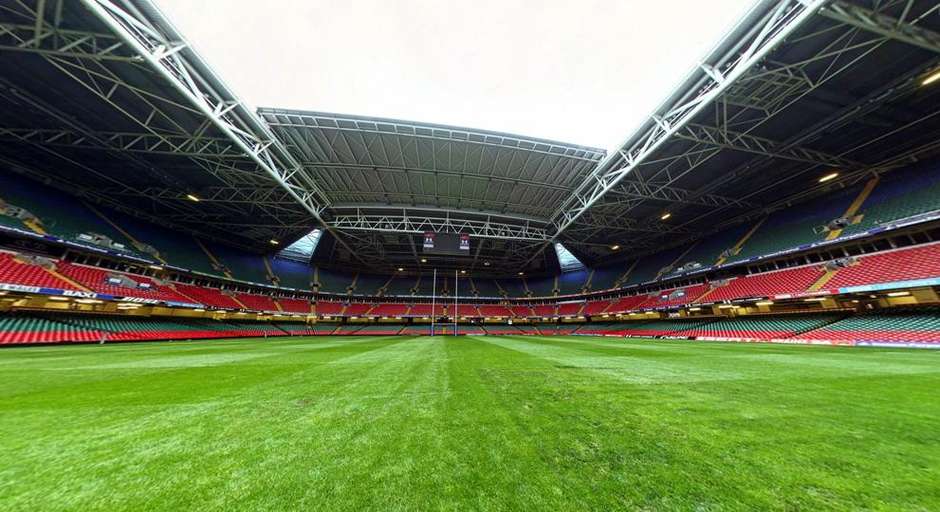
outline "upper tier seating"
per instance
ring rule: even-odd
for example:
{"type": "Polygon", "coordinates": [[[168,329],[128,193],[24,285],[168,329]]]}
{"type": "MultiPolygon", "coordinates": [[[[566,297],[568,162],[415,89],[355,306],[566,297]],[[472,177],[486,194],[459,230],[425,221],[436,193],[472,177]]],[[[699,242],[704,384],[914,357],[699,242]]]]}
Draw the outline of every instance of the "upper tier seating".
{"type": "Polygon", "coordinates": [[[680,258],[675,267],[669,274],[676,274],[681,273],[679,269],[688,263],[694,262],[698,263],[703,267],[709,267],[715,265],[723,252],[734,247],[737,242],[752,228],[752,224],[744,223],[721,231],[706,237],[695,243],[692,249],[680,258]]]}
{"type": "Polygon", "coordinates": [[[621,263],[616,265],[599,267],[594,269],[594,273],[591,282],[591,290],[598,291],[613,289],[616,282],[624,273],[626,269],[621,263]]]}
{"type": "Polygon", "coordinates": [[[539,278],[526,279],[527,286],[533,297],[550,297],[554,295],[553,291],[554,285],[554,277],[537,277],[539,278]]]}
{"type": "Polygon", "coordinates": [[[562,295],[580,294],[585,285],[590,274],[590,270],[585,269],[567,272],[563,272],[558,276],[559,294],[562,295]]]}
{"type": "MultiPolygon", "coordinates": [[[[685,247],[676,247],[654,254],[641,257],[628,275],[623,285],[637,284],[651,281],[657,278],[661,270],[670,265],[679,258],[686,249],[685,247]]],[[[625,266],[625,272],[632,264],[632,263],[625,266]]]]}
{"type": "Polygon", "coordinates": [[[770,297],[783,294],[795,294],[804,292],[822,276],[823,272],[815,266],[806,266],[735,278],[728,285],[717,288],[702,299],[703,302],[714,302],[744,298],[751,298],[770,297]]]}
{"type": "Polygon", "coordinates": [[[137,241],[154,247],[159,253],[161,258],[171,265],[211,275],[224,276],[222,271],[214,268],[210,259],[192,236],[185,234],[106,209],[101,209],[102,213],[128,233],[137,241]]]}
{"type": "Polygon", "coordinates": [[[417,281],[417,291],[416,296],[424,296],[429,297],[433,295],[436,291],[433,287],[434,281],[431,276],[421,276],[417,281]]]}
{"type": "Polygon", "coordinates": [[[858,185],[834,195],[829,195],[773,213],[754,233],[743,246],[738,254],[731,257],[728,261],[738,261],[749,257],[760,256],[796,247],[813,242],[823,241],[825,233],[817,233],[814,229],[842,216],[861,190],[862,186],[858,185]]]}
{"type": "MultiPolygon", "coordinates": [[[[381,288],[391,280],[389,276],[376,275],[360,273],[356,279],[355,284],[355,294],[362,295],[370,295],[374,296],[378,295],[381,288]]],[[[395,276],[394,276],[391,279],[392,282],[403,280],[395,276]]],[[[395,295],[390,293],[388,295],[395,295]]]]}
{"type": "Polygon", "coordinates": [[[494,280],[486,278],[473,279],[479,297],[500,297],[501,294],[494,280]]]}
{"type": "Polygon", "coordinates": [[[279,285],[283,287],[305,290],[311,289],[312,273],[312,269],[309,264],[284,258],[271,258],[271,265],[274,273],[279,279],[279,285]]]}
{"type": "Polygon", "coordinates": [[[262,255],[241,251],[218,244],[203,243],[217,259],[222,264],[229,270],[233,278],[244,281],[265,284],[272,284],[268,277],[268,273],[262,255]]]}
{"type": "Polygon", "coordinates": [[[387,285],[385,296],[412,296],[412,288],[414,288],[417,282],[417,276],[395,276],[387,285]]]}
{"type": "Polygon", "coordinates": [[[27,263],[20,263],[13,254],[0,252],[0,283],[16,284],[20,285],[69,290],[75,290],[76,288],[70,284],[58,278],[41,267],[27,263]]]}
{"type": "Polygon", "coordinates": [[[525,288],[525,284],[522,279],[516,278],[511,278],[509,279],[497,279],[496,281],[499,287],[506,291],[508,297],[526,297],[525,288]]]}
{"type": "MultiPolygon", "coordinates": [[[[43,228],[46,232],[66,240],[75,241],[94,246],[78,239],[78,235],[96,233],[106,236],[116,243],[124,245],[126,250],[120,252],[137,255],[129,239],[105,221],[76,197],[16,174],[4,172],[2,175],[3,185],[0,189],[0,200],[28,210],[40,220],[43,228]]],[[[21,222],[12,220],[3,223],[27,230],[21,222]]]]}
{"type": "Polygon", "coordinates": [[[869,284],[882,283],[940,277],[940,244],[932,244],[866,256],[862,257],[858,264],[844,268],[838,270],[832,279],[824,285],[828,289],[835,289],[869,284]]]}
{"type": "Polygon", "coordinates": [[[347,294],[347,289],[352,283],[352,276],[322,268],[318,268],[318,274],[320,286],[319,291],[338,294],[347,294]]]}
{"type": "Polygon", "coordinates": [[[862,215],[861,223],[848,226],[842,234],[847,235],[864,231],[883,224],[932,211],[940,210],[940,168],[934,162],[889,174],[884,180],[875,187],[872,193],[864,203],[858,213],[862,215]]]}

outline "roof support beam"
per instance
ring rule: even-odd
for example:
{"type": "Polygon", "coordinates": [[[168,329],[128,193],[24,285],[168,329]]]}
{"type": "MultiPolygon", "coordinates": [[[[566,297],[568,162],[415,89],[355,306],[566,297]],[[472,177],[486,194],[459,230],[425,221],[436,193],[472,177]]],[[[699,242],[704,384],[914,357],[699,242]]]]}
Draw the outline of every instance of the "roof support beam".
{"type": "MultiPolygon", "coordinates": [[[[841,0],[837,0],[820,10],[820,15],[838,22],[859,28],[936,53],[940,55],[940,34],[931,30],[915,25],[916,21],[910,22],[903,18],[899,19],[841,0]]],[[[936,4],[917,19],[922,19],[927,16],[940,11],[940,4],[936,4]]]]}
{"type": "Polygon", "coordinates": [[[83,31],[54,28],[47,24],[42,15],[43,9],[41,4],[34,14],[36,16],[34,25],[7,23],[0,23],[0,51],[18,52],[101,61],[112,61],[138,64],[143,62],[143,58],[135,54],[118,38],[112,35],[83,31]]]}
{"type": "Polygon", "coordinates": [[[639,165],[651,155],[676,132],[682,129],[697,115],[812,16],[827,2],[823,0],[788,0],[782,2],[761,17],[744,39],[724,53],[710,57],[696,71],[698,79],[685,95],[674,102],[666,104],[651,116],[641,132],[626,142],[619,151],[614,153],[601,162],[568,200],[564,201],[553,216],[555,231],[553,238],[561,234],[608,192],[616,186],[639,165]],[[623,160],[625,165],[616,165],[623,160]]]}
{"type": "Polygon", "coordinates": [[[694,191],[668,186],[660,187],[627,179],[618,187],[612,190],[611,194],[619,195],[631,198],[642,199],[652,199],[667,202],[703,206],[734,206],[746,208],[754,207],[754,204],[734,198],[713,194],[701,194],[694,191]]]}
{"type": "MultiPolygon", "coordinates": [[[[164,34],[147,20],[134,15],[141,11],[128,12],[109,0],[81,0],[82,4],[88,9],[151,67],[253,160],[319,221],[323,223],[321,215],[326,206],[324,197],[316,183],[285,149],[258,117],[216,79],[202,77],[185,56],[188,44],[173,35],[164,34]]],[[[158,12],[155,8],[149,12],[158,12]]]]}
{"type": "Polygon", "coordinates": [[[411,214],[404,210],[401,214],[377,215],[360,212],[349,215],[335,215],[330,222],[330,227],[343,231],[347,230],[417,234],[428,232],[446,232],[467,234],[473,237],[512,240],[525,240],[544,241],[549,239],[548,231],[543,227],[527,224],[514,224],[495,221],[490,219],[478,220],[461,219],[444,216],[439,217],[411,214]]]}
{"type": "Polygon", "coordinates": [[[862,165],[848,159],[803,147],[795,146],[786,146],[782,143],[765,138],[721,128],[694,123],[690,123],[674,134],[675,138],[711,146],[756,154],[779,159],[797,161],[832,167],[856,167],[862,165]]]}

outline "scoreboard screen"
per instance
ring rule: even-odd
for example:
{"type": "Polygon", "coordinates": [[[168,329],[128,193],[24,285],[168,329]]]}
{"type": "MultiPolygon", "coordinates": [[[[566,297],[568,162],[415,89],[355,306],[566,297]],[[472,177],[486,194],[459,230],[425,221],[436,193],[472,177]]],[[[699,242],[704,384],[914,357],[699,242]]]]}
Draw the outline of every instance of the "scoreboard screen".
{"type": "Polygon", "coordinates": [[[429,254],[463,256],[470,256],[470,236],[466,234],[431,232],[424,233],[423,252],[429,254]]]}

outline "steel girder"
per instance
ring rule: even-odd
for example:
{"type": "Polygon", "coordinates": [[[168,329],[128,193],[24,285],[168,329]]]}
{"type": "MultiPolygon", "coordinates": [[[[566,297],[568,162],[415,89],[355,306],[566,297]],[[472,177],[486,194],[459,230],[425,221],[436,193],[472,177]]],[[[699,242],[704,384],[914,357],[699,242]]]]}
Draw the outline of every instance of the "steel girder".
{"type": "Polygon", "coordinates": [[[196,135],[188,136],[175,133],[155,134],[151,133],[78,131],[70,129],[38,129],[18,127],[0,127],[0,138],[12,138],[22,141],[51,146],[71,147],[81,149],[117,151],[132,153],[168,155],[199,158],[208,160],[223,159],[233,159],[248,160],[248,156],[244,154],[227,138],[196,135]]]}
{"type": "Polygon", "coordinates": [[[417,234],[428,232],[448,232],[463,233],[480,238],[544,241],[549,238],[547,229],[530,223],[507,223],[491,219],[475,220],[446,216],[434,216],[411,213],[404,211],[399,214],[371,214],[367,211],[359,211],[354,214],[337,214],[331,220],[330,225],[341,231],[352,230],[417,234]]]}
{"type": "MultiPolygon", "coordinates": [[[[940,54],[940,34],[918,26],[907,19],[914,0],[907,0],[901,17],[895,18],[880,12],[874,11],[843,0],[836,0],[821,10],[820,14],[829,19],[875,33],[885,37],[925,49],[940,54]]],[[[936,4],[926,12],[920,14],[919,19],[940,11],[940,4],[936,4]]]]}
{"type": "MultiPolygon", "coordinates": [[[[673,203],[715,207],[722,206],[753,207],[754,204],[734,198],[715,194],[701,193],[695,191],[669,186],[654,186],[648,183],[632,181],[624,181],[621,186],[611,191],[611,194],[636,199],[650,199],[673,203]]],[[[640,204],[638,202],[634,202],[630,205],[640,204]]]]}
{"type": "MultiPolygon", "coordinates": [[[[849,175],[861,172],[867,165],[841,155],[832,155],[790,142],[779,142],[747,133],[890,40],[897,40],[935,51],[940,35],[915,25],[917,21],[940,9],[940,5],[931,8],[916,19],[905,19],[913,2],[908,1],[900,19],[843,2],[789,2],[783,1],[770,17],[762,19],[762,27],[775,23],[774,34],[791,33],[815,12],[839,23],[848,30],[818,53],[800,62],[785,64],[765,61],[759,69],[753,68],[757,56],[774,48],[758,37],[730,67],[704,65],[702,71],[707,77],[696,82],[697,95],[690,101],[669,103],[653,116],[649,128],[599,165],[597,170],[554,216],[555,236],[569,227],[586,209],[595,205],[607,191],[616,195],[619,189],[643,187],[645,192],[659,192],[725,149],[747,152],[771,159],[779,159],[842,169],[849,175]],[[655,148],[669,139],[693,142],[692,146],[682,154],[655,160],[649,157],[655,148]],[[692,122],[693,116],[709,101],[715,106],[716,127],[692,122]],[[655,163],[667,165],[651,175],[643,177],[637,171],[655,163]],[[866,30],[876,37],[859,40],[852,30],[866,30]],[[751,69],[735,74],[740,66],[752,63],[751,69]],[[827,66],[810,67],[818,62],[830,62],[827,66]],[[741,108],[729,116],[730,105],[741,108]],[[685,167],[677,172],[672,168],[681,163],[685,167]],[[636,180],[623,180],[628,174],[636,180]],[[670,111],[668,105],[679,105],[670,111]]],[[[635,200],[617,213],[623,215],[643,203],[635,200]]],[[[813,38],[831,30],[827,28],[801,37],[797,40],[813,38]]],[[[706,195],[717,187],[710,186],[695,192],[706,195]]],[[[782,44],[785,38],[775,37],[776,44],[782,44]]],[[[733,204],[717,205],[723,209],[733,204]]]]}
{"type": "Polygon", "coordinates": [[[699,144],[761,155],[784,160],[790,160],[838,168],[855,168],[863,165],[849,159],[802,147],[794,146],[784,147],[781,143],[769,139],[727,129],[695,123],[689,123],[672,135],[677,139],[690,141],[699,144]]]}
{"type": "Polygon", "coordinates": [[[647,159],[675,133],[681,129],[799,27],[808,20],[825,4],[826,0],[784,0],[770,10],[748,31],[747,36],[723,54],[710,56],[695,72],[699,77],[692,80],[693,86],[675,101],[665,104],[653,114],[647,127],[636,137],[631,138],[616,152],[608,155],[576,190],[574,194],[559,207],[553,217],[554,237],[561,234],[608,192],[616,186],[639,165],[647,159]]]}
{"type": "Polygon", "coordinates": [[[111,61],[135,64],[143,64],[144,60],[119,38],[111,34],[57,28],[45,20],[45,8],[34,11],[36,21],[33,25],[6,23],[0,23],[0,46],[5,51],[16,51],[58,56],[88,59],[100,61],[111,61]]]}
{"type": "Polygon", "coordinates": [[[206,75],[201,71],[206,67],[178,34],[167,33],[169,25],[165,20],[151,21],[142,12],[153,14],[160,11],[148,0],[137,0],[132,4],[125,2],[124,7],[108,0],[81,0],[82,4],[87,8],[165,80],[210,122],[230,139],[265,172],[284,188],[319,221],[327,200],[320,190],[317,183],[284,147],[257,115],[213,75],[206,75]]]}

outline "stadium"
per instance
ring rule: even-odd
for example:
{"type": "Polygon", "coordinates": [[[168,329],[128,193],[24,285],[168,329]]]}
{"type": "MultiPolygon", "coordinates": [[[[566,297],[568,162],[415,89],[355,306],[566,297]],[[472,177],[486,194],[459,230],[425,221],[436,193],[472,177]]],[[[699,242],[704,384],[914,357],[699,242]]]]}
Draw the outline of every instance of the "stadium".
{"type": "Polygon", "coordinates": [[[0,0],[0,455],[0,508],[5,510],[576,509],[628,510],[829,509],[940,510],[940,358],[940,272],[940,3],[924,0],[759,0],[661,102],[616,148],[601,148],[468,127],[246,104],[152,0],[0,0]]]}

